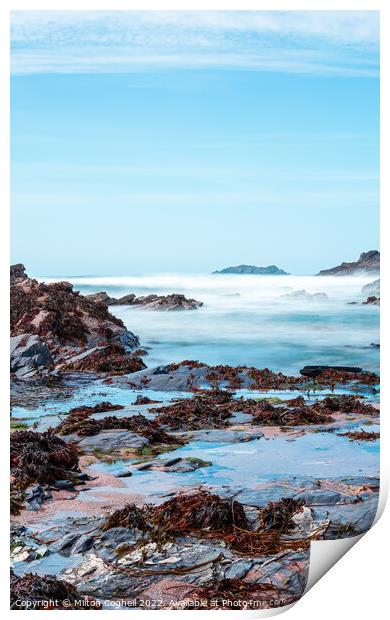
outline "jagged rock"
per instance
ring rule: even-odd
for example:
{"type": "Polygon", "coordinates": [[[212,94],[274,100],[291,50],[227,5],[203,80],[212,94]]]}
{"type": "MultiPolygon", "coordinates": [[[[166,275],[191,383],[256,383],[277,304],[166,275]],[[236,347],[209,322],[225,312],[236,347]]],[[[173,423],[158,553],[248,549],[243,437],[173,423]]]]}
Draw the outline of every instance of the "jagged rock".
{"type": "Polygon", "coordinates": [[[329,269],[322,270],[316,275],[325,276],[327,275],[332,276],[352,275],[361,272],[379,272],[380,268],[380,253],[376,250],[370,250],[370,251],[362,253],[357,261],[348,263],[344,262],[340,265],[329,269]]]}
{"type": "Polygon", "coordinates": [[[53,367],[53,358],[49,347],[36,335],[26,334],[22,334],[17,336],[12,336],[10,340],[10,372],[20,378],[24,378],[32,376],[38,372],[47,371],[53,367]]]}
{"type": "Polygon", "coordinates": [[[60,368],[64,370],[77,370],[93,372],[133,372],[145,367],[139,356],[135,359],[129,355],[129,351],[139,347],[139,338],[128,331],[122,321],[109,313],[105,303],[97,303],[75,291],[69,282],[41,283],[27,276],[23,265],[13,265],[11,269],[11,335],[13,339],[11,351],[11,371],[17,373],[19,378],[32,378],[43,369],[53,372],[60,368]],[[94,364],[94,368],[85,368],[78,356],[93,355],[96,349],[104,349],[105,364],[94,364]],[[120,347],[112,357],[110,347],[120,347]],[[69,368],[77,362],[82,368],[69,368]]]}
{"type": "Polygon", "coordinates": [[[20,282],[28,278],[28,277],[25,270],[25,266],[22,264],[15,264],[10,267],[10,284],[12,285],[18,282],[20,282]]]}
{"type": "Polygon", "coordinates": [[[135,298],[131,305],[136,306],[141,306],[146,309],[150,310],[169,311],[194,310],[204,305],[203,303],[194,299],[187,298],[183,295],[179,294],[174,294],[162,296],[152,294],[147,296],[135,298]]]}
{"type": "Polygon", "coordinates": [[[90,301],[108,306],[113,305],[128,305],[145,308],[150,310],[169,311],[193,310],[203,306],[203,302],[198,301],[194,299],[188,298],[181,294],[176,294],[162,295],[152,294],[138,297],[134,294],[128,294],[118,299],[110,297],[106,292],[100,292],[86,296],[90,301]]]}
{"type": "Polygon", "coordinates": [[[380,305],[380,298],[379,298],[375,296],[369,296],[365,302],[363,302],[363,305],[380,305]]]}
{"type": "Polygon", "coordinates": [[[364,295],[380,297],[380,280],[378,277],[378,279],[363,286],[361,290],[361,291],[364,295]]]}
{"type": "Polygon", "coordinates": [[[252,265],[237,265],[239,266],[228,267],[221,270],[212,272],[214,274],[239,274],[262,275],[289,275],[289,274],[275,265],[271,265],[266,267],[260,267],[252,265]]]}
{"type": "Polygon", "coordinates": [[[106,292],[102,291],[103,292],[99,292],[92,294],[86,295],[86,299],[87,299],[94,302],[95,303],[100,303],[106,306],[110,305],[114,305],[118,302],[117,301],[116,299],[109,296],[106,292]]]}

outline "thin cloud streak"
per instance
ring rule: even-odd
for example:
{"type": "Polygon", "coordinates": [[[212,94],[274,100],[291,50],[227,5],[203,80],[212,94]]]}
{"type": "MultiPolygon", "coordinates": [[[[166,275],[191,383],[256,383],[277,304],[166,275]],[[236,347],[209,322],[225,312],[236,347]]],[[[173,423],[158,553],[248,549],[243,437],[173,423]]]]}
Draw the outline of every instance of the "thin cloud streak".
{"type": "Polygon", "coordinates": [[[378,73],[379,18],[377,12],[340,11],[282,12],[167,11],[161,12],[124,11],[104,12],[73,11],[65,12],[18,11],[12,13],[12,72],[16,75],[40,73],[131,73],[169,69],[230,69],[328,75],[376,77],[378,73]]]}

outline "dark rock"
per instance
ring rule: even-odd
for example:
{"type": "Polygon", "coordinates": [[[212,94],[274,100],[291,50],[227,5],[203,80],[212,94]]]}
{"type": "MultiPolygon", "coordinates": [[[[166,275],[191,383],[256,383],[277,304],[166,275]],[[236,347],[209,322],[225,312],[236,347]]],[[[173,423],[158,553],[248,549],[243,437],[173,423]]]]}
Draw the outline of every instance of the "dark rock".
{"type": "Polygon", "coordinates": [[[54,487],[59,490],[74,490],[74,484],[72,481],[66,480],[56,480],[54,483],[54,487]]]}
{"type": "Polygon", "coordinates": [[[72,547],[71,552],[73,554],[81,554],[86,552],[90,550],[94,544],[95,540],[94,537],[91,536],[87,534],[82,534],[76,542],[72,547]]]}
{"type": "Polygon", "coordinates": [[[379,272],[380,268],[380,253],[376,250],[372,250],[361,254],[359,258],[356,262],[347,263],[343,262],[341,265],[328,269],[322,270],[316,275],[325,276],[333,276],[352,275],[361,272],[379,272]]]}
{"type": "Polygon", "coordinates": [[[93,294],[86,295],[86,299],[87,299],[94,302],[95,303],[100,303],[106,306],[112,305],[116,305],[118,301],[114,298],[109,297],[107,293],[102,291],[102,292],[93,293],[93,294]]]}
{"type": "Polygon", "coordinates": [[[272,265],[265,267],[261,267],[250,265],[240,265],[232,267],[228,267],[218,271],[214,271],[213,274],[240,274],[263,275],[289,275],[288,273],[274,265],[272,265]]]}
{"type": "Polygon", "coordinates": [[[15,264],[10,266],[10,284],[12,285],[16,283],[20,282],[28,278],[28,277],[25,270],[25,266],[22,264],[15,264]]]}
{"type": "Polygon", "coordinates": [[[103,533],[100,538],[100,543],[104,546],[112,546],[116,547],[117,545],[125,542],[129,542],[134,540],[134,532],[127,528],[123,527],[113,527],[103,533]]]}
{"type": "Polygon", "coordinates": [[[11,337],[10,342],[10,372],[20,378],[26,378],[35,374],[53,368],[53,358],[49,347],[37,335],[25,334],[20,335],[11,337]]]}
{"type": "Polygon", "coordinates": [[[316,377],[325,371],[331,370],[350,373],[363,373],[362,368],[357,367],[337,366],[313,365],[315,366],[306,366],[299,371],[301,375],[314,378],[316,377]]]}
{"type": "Polygon", "coordinates": [[[11,286],[10,290],[11,314],[11,336],[17,339],[12,342],[11,357],[11,371],[18,373],[19,378],[30,379],[43,368],[49,368],[50,372],[58,370],[74,370],[100,372],[118,371],[123,372],[132,372],[145,367],[138,356],[129,356],[129,350],[139,348],[139,339],[127,329],[121,320],[109,313],[105,303],[96,303],[74,290],[69,282],[41,283],[26,276],[22,265],[11,267],[11,286]],[[105,365],[99,357],[103,355],[106,359],[105,365]],[[91,360],[96,362],[91,369],[91,360]],[[120,348],[114,351],[115,346],[120,348]],[[95,358],[99,358],[99,364],[95,358]]]}
{"type": "Polygon", "coordinates": [[[365,302],[363,302],[363,305],[380,305],[380,298],[379,298],[375,296],[369,296],[365,302]]]}

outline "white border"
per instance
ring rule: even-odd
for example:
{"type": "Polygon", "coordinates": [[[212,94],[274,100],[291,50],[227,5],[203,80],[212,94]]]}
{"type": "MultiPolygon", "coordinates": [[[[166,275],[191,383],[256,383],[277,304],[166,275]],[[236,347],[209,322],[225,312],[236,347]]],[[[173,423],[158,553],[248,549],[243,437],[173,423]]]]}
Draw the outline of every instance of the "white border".
{"type": "MultiPolygon", "coordinates": [[[[384,207],[389,203],[388,179],[389,175],[388,138],[388,112],[390,105],[388,90],[388,59],[390,55],[388,16],[389,10],[383,0],[374,2],[351,0],[321,2],[316,0],[295,2],[291,1],[223,1],[207,0],[166,2],[159,0],[98,2],[93,0],[41,1],[28,1],[6,0],[0,11],[1,68],[2,73],[1,106],[1,198],[1,265],[2,291],[8,290],[9,242],[9,95],[9,10],[16,10],[190,10],[381,10],[381,248],[382,276],[381,289],[382,317],[386,317],[388,305],[387,270],[389,258],[386,234],[389,229],[389,216],[384,207]]],[[[390,526],[390,511],[388,507],[382,518],[363,538],[359,544],[340,560],[339,564],[321,579],[321,586],[316,586],[288,611],[290,619],[329,619],[329,615],[336,612],[338,617],[347,616],[357,619],[368,617],[382,618],[386,608],[386,595],[388,568],[384,546],[390,526]]],[[[4,610],[9,614],[8,585],[9,574],[8,551],[8,509],[8,422],[7,402],[9,398],[8,375],[8,326],[9,308],[5,293],[0,307],[1,317],[2,351],[0,373],[3,409],[2,414],[4,448],[1,452],[1,471],[4,477],[2,488],[7,500],[3,500],[1,545],[5,545],[2,554],[1,575],[4,586],[1,603],[4,610]]],[[[382,351],[381,360],[382,391],[381,400],[381,490],[379,514],[383,511],[388,492],[389,470],[389,450],[388,429],[389,401],[387,385],[388,369],[387,345],[388,341],[388,328],[383,318],[381,330],[382,351]]],[[[340,551],[324,553],[323,544],[347,541],[319,541],[316,545],[322,545],[320,555],[331,565],[340,558],[340,551]]],[[[246,617],[275,615],[271,612],[236,612],[246,617]]],[[[177,617],[176,612],[156,611],[157,618],[177,617]]],[[[192,617],[196,615],[203,618],[205,613],[222,614],[226,612],[193,612],[192,617]]],[[[137,615],[143,612],[132,611],[137,615]]]]}

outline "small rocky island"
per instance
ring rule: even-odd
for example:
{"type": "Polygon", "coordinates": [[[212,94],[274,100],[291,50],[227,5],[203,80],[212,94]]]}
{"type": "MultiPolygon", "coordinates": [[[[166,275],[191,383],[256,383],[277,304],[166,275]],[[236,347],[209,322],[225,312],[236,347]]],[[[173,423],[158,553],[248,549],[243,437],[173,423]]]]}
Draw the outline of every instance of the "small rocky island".
{"type": "Polygon", "coordinates": [[[275,265],[270,265],[266,267],[262,267],[251,265],[240,265],[236,266],[233,266],[212,272],[214,274],[228,274],[251,275],[291,275],[279,268],[275,265]]]}
{"type": "Polygon", "coordinates": [[[380,267],[380,252],[376,250],[370,250],[370,251],[362,253],[357,261],[348,263],[344,262],[337,266],[329,269],[322,270],[316,275],[323,276],[346,276],[358,274],[364,272],[368,272],[379,273],[380,267]]]}

